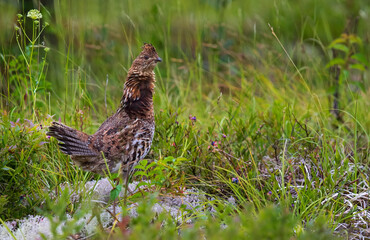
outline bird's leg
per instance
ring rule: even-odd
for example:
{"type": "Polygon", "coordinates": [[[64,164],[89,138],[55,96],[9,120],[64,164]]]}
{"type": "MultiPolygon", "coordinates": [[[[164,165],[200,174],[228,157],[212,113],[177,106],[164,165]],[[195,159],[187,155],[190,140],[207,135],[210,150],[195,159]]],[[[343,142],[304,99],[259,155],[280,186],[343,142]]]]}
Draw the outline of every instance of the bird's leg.
{"type": "Polygon", "coordinates": [[[124,205],[126,208],[127,204],[127,198],[129,182],[129,176],[130,174],[129,167],[127,167],[126,172],[127,170],[126,175],[127,176],[124,176],[125,185],[124,196],[124,205]]]}

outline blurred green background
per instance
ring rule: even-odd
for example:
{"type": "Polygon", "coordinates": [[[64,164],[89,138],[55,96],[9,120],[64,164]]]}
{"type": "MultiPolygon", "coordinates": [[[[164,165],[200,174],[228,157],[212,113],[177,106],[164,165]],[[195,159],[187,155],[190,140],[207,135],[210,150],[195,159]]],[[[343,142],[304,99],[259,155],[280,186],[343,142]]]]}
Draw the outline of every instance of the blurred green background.
{"type": "MultiPolygon", "coordinates": [[[[211,1],[108,1],[1,1],[0,14],[2,61],[2,107],[8,110],[17,103],[4,103],[4,97],[11,93],[6,93],[5,87],[9,78],[9,74],[3,64],[10,61],[6,56],[20,54],[15,38],[16,13],[24,14],[32,8],[40,9],[43,15],[41,25],[48,23],[49,25],[42,34],[38,43],[51,49],[47,57],[47,68],[44,85],[46,91],[51,93],[52,109],[46,110],[51,114],[69,111],[76,111],[76,99],[80,104],[79,108],[88,105],[99,119],[101,115],[100,105],[104,105],[105,93],[107,93],[108,108],[104,113],[110,113],[117,107],[126,73],[132,61],[139,52],[143,42],[149,42],[155,45],[159,54],[165,61],[158,66],[156,108],[184,107],[186,112],[208,119],[211,108],[208,103],[217,99],[220,93],[234,96],[239,94],[238,101],[248,102],[239,95],[247,96],[276,97],[290,101],[295,97],[304,98],[303,104],[308,104],[313,101],[312,97],[299,95],[307,93],[306,83],[321,99],[323,107],[328,109],[332,106],[327,100],[333,92],[334,80],[325,66],[333,58],[331,50],[326,47],[344,32],[356,33],[362,41],[361,50],[368,60],[369,52],[369,3],[365,0],[316,1],[310,0],[298,1],[231,1],[227,0],[211,1]],[[305,83],[301,82],[296,71],[272,34],[268,24],[270,24],[293,60],[304,76],[305,83]],[[77,86],[83,84],[89,91],[82,91],[77,86]],[[110,79],[106,90],[106,78],[110,79]],[[194,104],[202,106],[190,109],[194,104]],[[272,90],[265,85],[268,81],[272,90]]],[[[368,97],[369,82],[362,78],[353,77],[362,84],[363,93],[368,97]]],[[[347,98],[341,107],[346,108],[347,98]]],[[[26,29],[30,30],[31,20],[26,29]]]]}

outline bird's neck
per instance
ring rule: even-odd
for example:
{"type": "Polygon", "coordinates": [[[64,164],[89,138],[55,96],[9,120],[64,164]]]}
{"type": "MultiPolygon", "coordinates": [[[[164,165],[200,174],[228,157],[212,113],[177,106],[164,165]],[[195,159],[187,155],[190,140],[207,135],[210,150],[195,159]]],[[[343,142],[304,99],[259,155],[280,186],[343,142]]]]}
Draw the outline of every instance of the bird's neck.
{"type": "Polygon", "coordinates": [[[154,90],[155,76],[154,72],[145,73],[141,73],[136,71],[129,71],[127,79],[124,85],[123,95],[121,100],[120,109],[124,111],[132,118],[146,118],[144,119],[153,118],[154,113],[153,110],[153,96],[154,90]]]}

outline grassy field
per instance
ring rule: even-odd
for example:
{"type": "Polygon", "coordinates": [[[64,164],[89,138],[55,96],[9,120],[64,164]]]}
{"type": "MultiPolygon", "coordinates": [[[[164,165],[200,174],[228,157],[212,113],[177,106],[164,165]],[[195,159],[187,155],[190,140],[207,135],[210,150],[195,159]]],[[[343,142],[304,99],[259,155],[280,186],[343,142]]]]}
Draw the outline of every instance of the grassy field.
{"type": "MultiPolygon", "coordinates": [[[[0,1],[0,8],[0,95],[0,222],[14,221],[32,214],[63,217],[67,213],[77,219],[79,214],[91,212],[88,193],[82,196],[83,201],[73,202],[67,194],[61,194],[61,184],[69,182],[75,192],[88,181],[102,177],[81,171],[59,151],[56,140],[46,138],[47,127],[54,119],[91,134],[118,108],[127,71],[144,42],[152,43],[164,61],[155,69],[157,79],[154,100],[156,131],[151,151],[132,180],[151,179],[143,196],[130,196],[129,202],[142,202],[141,217],[109,228],[113,236],[101,231],[91,238],[105,239],[123,234],[130,239],[177,238],[180,231],[182,239],[222,239],[229,237],[252,239],[327,239],[331,236],[355,239],[370,239],[370,85],[369,76],[370,6],[366,0],[240,1],[221,0],[157,1],[142,0],[110,1],[53,1],[0,1]],[[178,224],[165,214],[155,218],[148,210],[153,202],[153,194],[180,195],[184,190],[193,187],[202,190],[211,198],[204,203],[213,205],[217,213],[186,216],[197,220],[194,225],[178,224]],[[232,197],[237,201],[232,209],[225,200],[232,197]],[[40,10],[42,18],[36,12],[28,13],[32,9],[40,10]],[[160,229],[162,219],[169,223],[160,229]],[[222,231],[222,223],[230,226],[222,231]],[[130,231],[122,230],[128,224],[130,231]]],[[[63,232],[64,237],[79,231],[78,225],[72,225],[63,232]]],[[[112,202],[122,205],[121,200],[111,192],[112,202]]],[[[55,232],[54,238],[64,239],[55,232]]]]}

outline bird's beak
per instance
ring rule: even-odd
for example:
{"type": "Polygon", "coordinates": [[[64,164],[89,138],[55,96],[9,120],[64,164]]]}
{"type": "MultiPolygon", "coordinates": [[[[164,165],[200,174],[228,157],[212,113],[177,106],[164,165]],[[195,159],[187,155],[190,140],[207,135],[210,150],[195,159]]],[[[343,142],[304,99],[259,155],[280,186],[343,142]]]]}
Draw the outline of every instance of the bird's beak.
{"type": "Polygon", "coordinates": [[[154,61],[158,62],[162,62],[162,59],[159,57],[154,61]]]}

